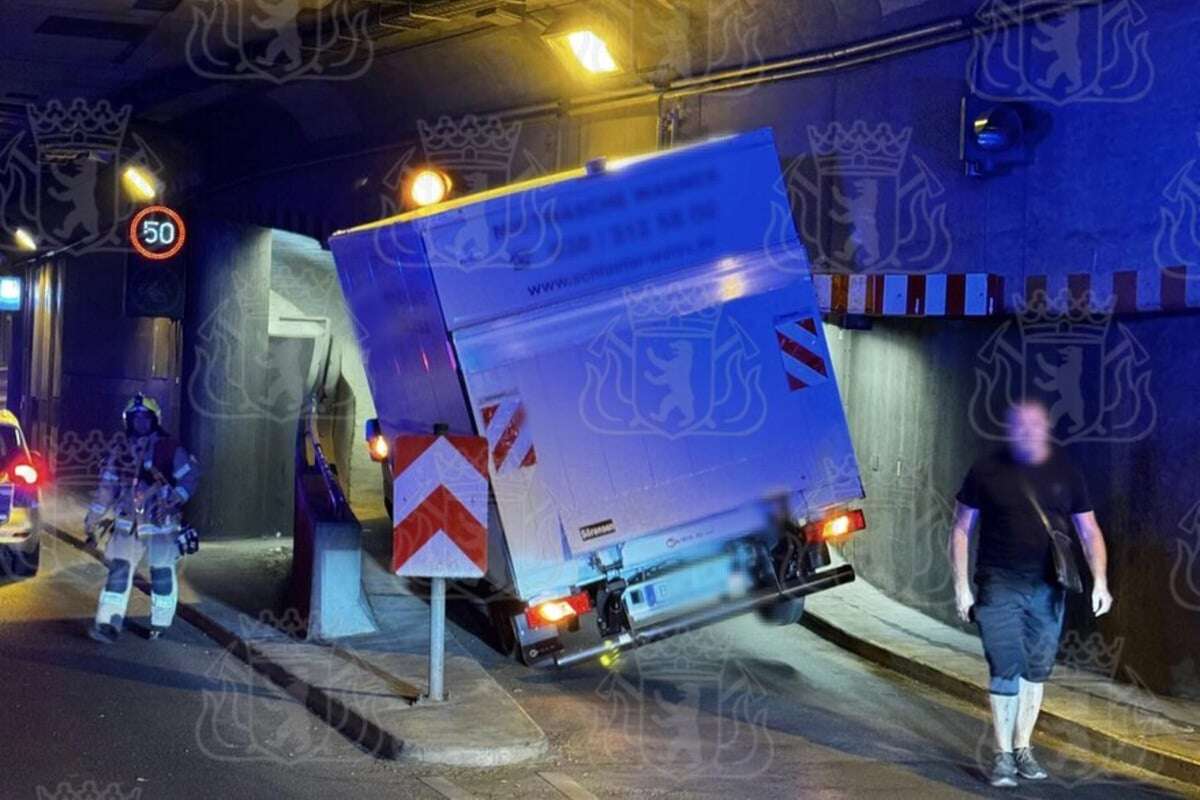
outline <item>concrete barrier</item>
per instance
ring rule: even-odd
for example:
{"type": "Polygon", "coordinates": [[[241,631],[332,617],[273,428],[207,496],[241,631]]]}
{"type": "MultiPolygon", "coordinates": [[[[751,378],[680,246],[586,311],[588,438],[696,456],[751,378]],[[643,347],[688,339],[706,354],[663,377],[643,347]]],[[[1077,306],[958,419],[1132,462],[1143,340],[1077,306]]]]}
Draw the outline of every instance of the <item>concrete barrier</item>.
{"type": "Polygon", "coordinates": [[[338,484],[336,472],[326,460],[316,434],[311,410],[301,422],[296,454],[295,501],[292,573],[289,591],[290,603],[307,622],[306,635],[309,640],[327,640],[375,632],[378,628],[362,584],[361,525],[350,509],[338,484]]]}

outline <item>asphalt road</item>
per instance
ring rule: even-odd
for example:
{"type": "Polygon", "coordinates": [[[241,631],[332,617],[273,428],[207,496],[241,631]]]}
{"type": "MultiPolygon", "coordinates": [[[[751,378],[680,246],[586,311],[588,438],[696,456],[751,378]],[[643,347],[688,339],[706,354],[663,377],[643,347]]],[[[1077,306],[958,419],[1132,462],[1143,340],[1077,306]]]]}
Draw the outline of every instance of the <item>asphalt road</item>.
{"type": "Polygon", "coordinates": [[[991,758],[990,729],[984,712],[849,654],[800,626],[778,627],[745,617],[624,654],[612,670],[597,666],[560,673],[534,674],[497,658],[478,642],[473,649],[546,731],[560,759],[559,768],[605,797],[742,798],[765,800],[792,798],[939,798],[975,796],[1126,798],[1200,795],[1193,787],[1166,783],[1066,745],[1034,741],[1052,780],[999,791],[981,783],[991,758]]]}
{"type": "MultiPolygon", "coordinates": [[[[610,670],[595,666],[558,673],[530,672],[497,656],[481,639],[456,631],[552,738],[552,756],[536,763],[490,770],[445,770],[376,761],[333,733],[293,698],[181,621],[161,641],[149,642],[133,631],[109,648],[83,636],[104,573],[100,564],[48,537],[42,576],[0,584],[0,798],[278,798],[282,797],[505,798],[806,798],[1012,796],[1126,798],[1177,796],[1173,790],[1113,773],[1093,760],[1042,748],[1054,780],[1001,793],[981,785],[978,772],[988,755],[986,718],[971,708],[852,657],[797,626],[779,629],[741,618],[626,655],[610,670]]],[[[145,599],[135,593],[134,614],[146,614],[145,599]]]]}
{"type": "MultiPolygon", "coordinates": [[[[335,795],[345,777],[382,768],[335,735],[286,693],[274,687],[194,628],[178,621],[162,640],[151,642],[130,628],[115,646],[100,645],[85,636],[105,572],[99,563],[50,537],[44,537],[42,572],[34,579],[0,583],[0,798],[127,798],[137,788],[141,798],[273,798],[335,795]],[[327,770],[321,763],[286,759],[286,749],[255,746],[277,740],[281,731],[302,751],[305,738],[321,742],[337,770],[327,770]]],[[[146,599],[135,590],[130,616],[149,614],[146,599]]]]}

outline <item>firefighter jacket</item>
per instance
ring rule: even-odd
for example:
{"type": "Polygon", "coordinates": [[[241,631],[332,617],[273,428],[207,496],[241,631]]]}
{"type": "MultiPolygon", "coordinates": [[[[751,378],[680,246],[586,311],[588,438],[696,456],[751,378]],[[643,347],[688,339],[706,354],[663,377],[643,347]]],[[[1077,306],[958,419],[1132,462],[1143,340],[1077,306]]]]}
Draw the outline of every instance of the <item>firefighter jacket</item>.
{"type": "Polygon", "coordinates": [[[182,524],[182,506],[192,497],[200,477],[198,463],[175,439],[161,432],[155,432],[146,436],[129,439],[127,446],[115,448],[105,460],[89,512],[98,516],[114,514],[114,532],[125,534],[135,531],[140,535],[177,532],[182,524]]]}

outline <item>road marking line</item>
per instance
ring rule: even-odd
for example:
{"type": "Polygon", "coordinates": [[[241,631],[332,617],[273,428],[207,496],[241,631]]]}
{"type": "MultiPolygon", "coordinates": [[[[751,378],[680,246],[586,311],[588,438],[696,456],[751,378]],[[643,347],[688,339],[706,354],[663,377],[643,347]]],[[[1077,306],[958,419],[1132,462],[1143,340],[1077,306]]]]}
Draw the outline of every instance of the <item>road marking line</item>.
{"type": "Polygon", "coordinates": [[[599,800],[596,796],[568,776],[560,773],[552,773],[542,772],[538,774],[552,786],[571,800],[599,800]]]}
{"type": "Polygon", "coordinates": [[[440,777],[422,777],[419,780],[431,789],[449,800],[478,800],[475,796],[462,789],[447,779],[440,777]]]}

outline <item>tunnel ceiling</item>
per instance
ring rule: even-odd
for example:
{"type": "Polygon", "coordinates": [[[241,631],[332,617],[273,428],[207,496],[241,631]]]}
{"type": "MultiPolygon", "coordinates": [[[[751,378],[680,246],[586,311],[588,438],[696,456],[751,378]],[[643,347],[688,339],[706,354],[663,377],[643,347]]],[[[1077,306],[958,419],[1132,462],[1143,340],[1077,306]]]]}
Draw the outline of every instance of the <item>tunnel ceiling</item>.
{"type": "Polygon", "coordinates": [[[972,11],[978,4],[961,0],[591,0],[587,2],[478,0],[163,0],[7,0],[0,7],[0,140],[27,125],[27,106],[81,97],[132,106],[134,123],[164,132],[190,152],[194,168],[216,181],[339,153],[402,141],[413,134],[417,120],[558,101],[593,92],[749,64],[865,38],[972,11]],[[603,20],[632,51],[637,74],[596,83],[582,80],[557,61],[539,34],[558,17],[581,12],[603,20]],[[292,70],[285,50],[268,51],[276,35],[262,27],[273,5],[295,18],[300,38],[299,60],[292,70]],[[269,68],[259,63],[270,55],[275,59],[269,68]]]}

